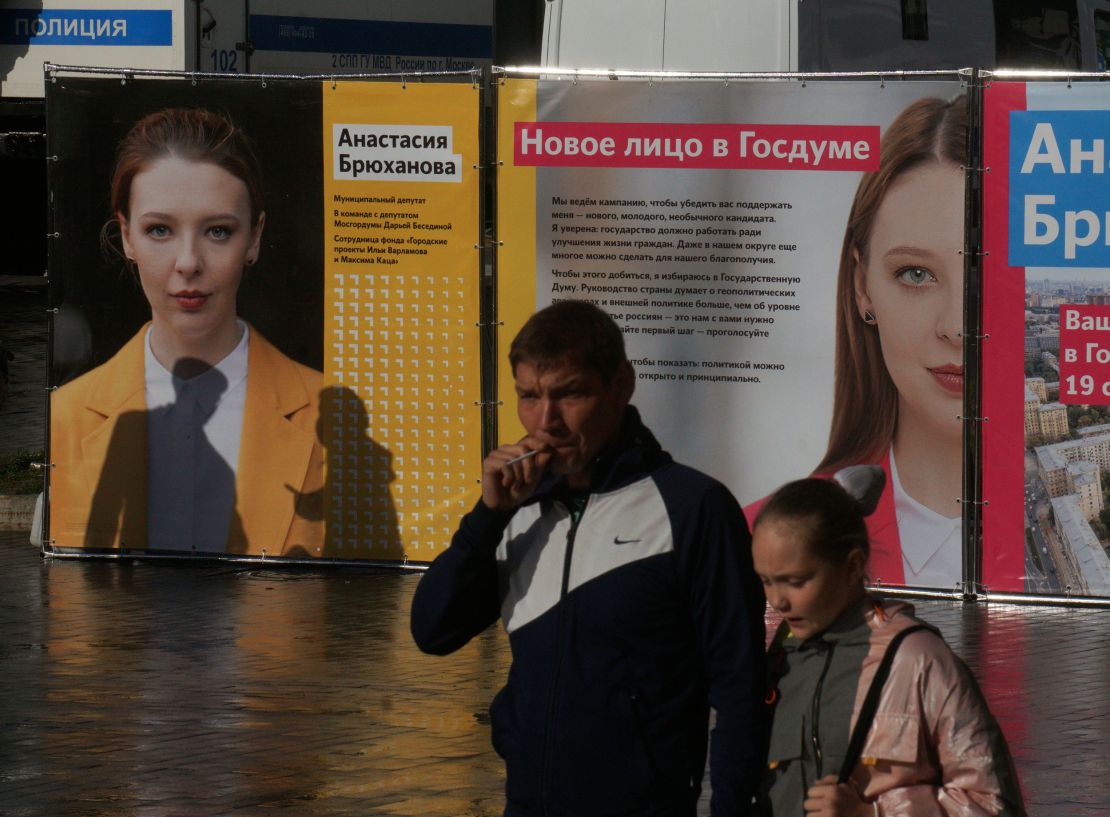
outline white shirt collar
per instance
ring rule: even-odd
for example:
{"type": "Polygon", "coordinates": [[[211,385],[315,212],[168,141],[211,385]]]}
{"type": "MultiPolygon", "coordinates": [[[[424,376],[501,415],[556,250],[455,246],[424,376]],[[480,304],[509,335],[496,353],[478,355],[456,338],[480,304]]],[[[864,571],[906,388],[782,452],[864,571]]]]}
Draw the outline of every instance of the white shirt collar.
{"type": "Polygon", "coordinates": [[[893,450],[889,454],[890,472],[904,566],[908,568],[907,583],[947,586],[962,579],[962,544],[961,537],[962,521],[960,517],[949,518],[925,506],[906,493],[901,483],[893,450]]]}
{"type": "Polygon", "coordinates": [[[189,393],[210,412],[219,401],[221,395],[232,391],[247,377],[248,363],[249,327],[242,321],[236,321],[242,333],[237,346],[224,358],[212,367],[220,375],[213,375],[211,369],[188,380],[178,378],[158,361],[151,348],[151,335],[152,327],[148,328],[144,344],[144,361],[147,410],[176,402],[179,393],[189,393]]]}

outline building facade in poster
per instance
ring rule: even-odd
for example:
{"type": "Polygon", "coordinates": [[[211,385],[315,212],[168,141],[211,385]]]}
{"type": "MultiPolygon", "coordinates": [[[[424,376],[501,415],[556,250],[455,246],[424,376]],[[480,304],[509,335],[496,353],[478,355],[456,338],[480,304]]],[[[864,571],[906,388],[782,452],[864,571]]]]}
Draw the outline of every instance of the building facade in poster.
{"type": "Polygon", "coordinates": [[[984,164],[1003,171],[990,173],[984,184],[984,334],[991,335],[983,354],[983,414],[991,419],[984,427],[983,476],[983,564],[990,565],[1017,540],[1024,543],[1024,582],[1017,589],[1056,595],[1110,596],[1110,547],[1107,472],[1110,468],[1110,275],[1110,245],[1107,240],[1105,127],[1110,121],[1110,96],[1097,84],[992,82],[984,92],[984,164]]]}

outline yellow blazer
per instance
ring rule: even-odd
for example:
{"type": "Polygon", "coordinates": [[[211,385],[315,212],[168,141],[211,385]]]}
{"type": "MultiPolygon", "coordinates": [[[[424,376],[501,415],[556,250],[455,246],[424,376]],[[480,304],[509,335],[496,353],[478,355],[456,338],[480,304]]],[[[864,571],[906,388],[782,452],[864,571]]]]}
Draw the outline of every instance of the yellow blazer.
{"type": "MultiPolygon", "coordinates": [[[[57,548],[146,549],[148,476],[144,360],[146,325],[109,361],[56,390],[51,396],[50,443],[50,537],[57,548]]],[[[325,556],[323,515],[324,453],[317,429],[322,374],[289,359],[252,327],[249,340],[247,385],[236,482],[236,501],[226,545],[226,553],[294,557],[325,556]]]]}

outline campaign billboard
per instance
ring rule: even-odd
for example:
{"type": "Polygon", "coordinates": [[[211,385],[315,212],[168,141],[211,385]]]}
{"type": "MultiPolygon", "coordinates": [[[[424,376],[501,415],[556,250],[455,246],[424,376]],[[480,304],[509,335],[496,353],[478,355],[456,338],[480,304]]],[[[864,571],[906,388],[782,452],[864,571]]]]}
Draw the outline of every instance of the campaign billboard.
{"type": "Polygon", "coordinates": [[[47,89],[52,218],[49,274],[53,317],[50,408],[49,551],[60,554],[120,554],[388,561],[427,560],[446,545],[456,517],[474,501],[480,449],[477,214],[478,91],[470,81],[429,83],[200,78],[174,75],[140,80],[59,72],[47,89]]]}
{"type": "MultiPolygon", "coordinates": [[[[888,487],[869,523],[872,536],[871,580],[877,584],[959,590],[964,580],[963,554],[972,541],[963,524],[965,450],[963,435],[967,165],[970,100],[960,76],[939,74],[911,82],[770,79],[686,80],[503,77],[499,92],[498,316],[502,351],[531,311],[562,298],[586,298],[606,309],[622,328],[637,378],[634,402],[665,447],[678,459],[723,480],[754,518],[764,497],[789,480],[865,462],[883,466],[888,487]]],[[[513,373],[500,356],[500,441],[512,442],[524,433],[514,414],[513,373]]]]}
{"type": "Polygon", "coordinates": [[[984,89],[984,191],[983,371],[982,540],[984,571],[1013,549],[1015,542],[1023,543],[1024,581],[1017,588],[1036,594],[1110,597],[1110,558],[1107,554],[1110,497],[1105,486],[1110,463],[1110,255],[1104,130],[1110,122],[1110,94],[1097,83],[999,81],[996,77],[984,89]]]}

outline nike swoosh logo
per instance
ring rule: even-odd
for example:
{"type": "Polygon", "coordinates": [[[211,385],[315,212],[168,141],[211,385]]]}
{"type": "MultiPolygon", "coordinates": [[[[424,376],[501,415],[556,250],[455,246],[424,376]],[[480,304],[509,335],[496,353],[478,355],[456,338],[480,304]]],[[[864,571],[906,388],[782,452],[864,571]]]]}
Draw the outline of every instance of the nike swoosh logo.
{"type": "Polygon", "coordinates": [[[641,542],[641,539],[622,539],[618,536],[615,536],[612,544],[619,545],[641,542]]]}

